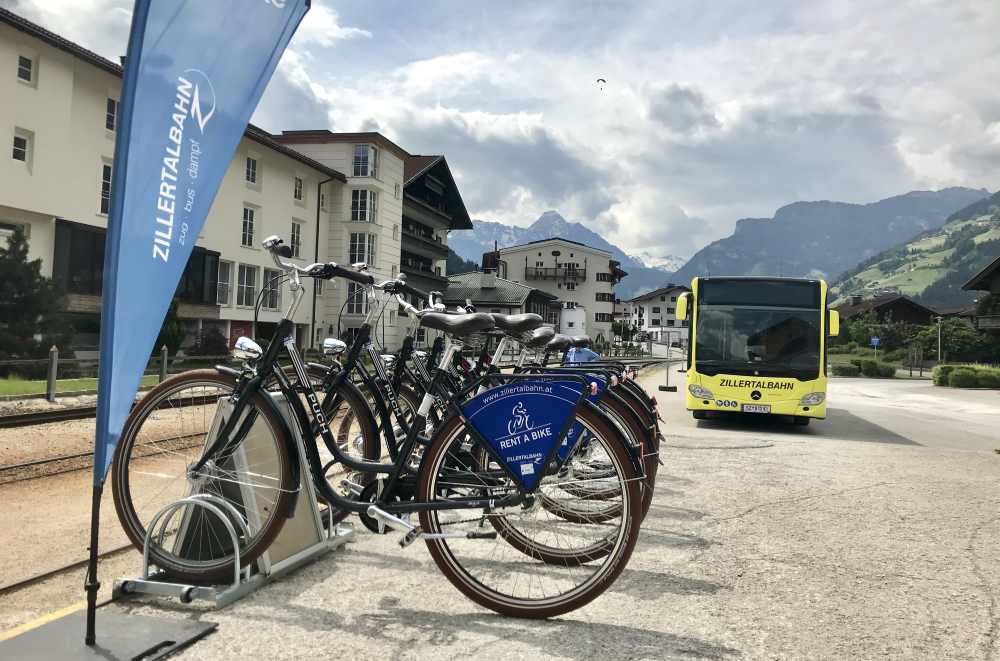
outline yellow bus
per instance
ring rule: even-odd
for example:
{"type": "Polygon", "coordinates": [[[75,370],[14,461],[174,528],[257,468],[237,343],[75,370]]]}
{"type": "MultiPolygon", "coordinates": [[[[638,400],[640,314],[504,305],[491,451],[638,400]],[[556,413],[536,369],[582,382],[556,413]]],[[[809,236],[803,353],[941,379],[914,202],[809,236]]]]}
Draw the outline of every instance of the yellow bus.
{"type": "Polygon", "coordinates": [[[704,419],[708,411],[716,411],[793,416],[796,424],[807,425],[812,418],[825,419],[827,382],[826,337],[839,334],[839,315],[827,307],[827,284],[823,280],[753,277],[697,277],[692,280],[690,293],[679,296],[675,317],[681,320],[690,318],[690,334],[688,346],[686,407],[696,419],[704,419]]]}

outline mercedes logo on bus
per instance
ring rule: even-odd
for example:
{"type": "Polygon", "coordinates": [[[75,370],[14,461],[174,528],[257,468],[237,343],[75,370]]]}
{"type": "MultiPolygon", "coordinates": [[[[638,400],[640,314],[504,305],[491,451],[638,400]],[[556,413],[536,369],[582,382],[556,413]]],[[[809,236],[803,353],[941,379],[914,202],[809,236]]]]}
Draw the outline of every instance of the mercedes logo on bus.
{"type": "Polygon", "coordinates": [[[761,399],[762,395],[760,391],[758,390],[753,390],[750,394],[751,399],[755,401],[757,401],[761,399]]]}

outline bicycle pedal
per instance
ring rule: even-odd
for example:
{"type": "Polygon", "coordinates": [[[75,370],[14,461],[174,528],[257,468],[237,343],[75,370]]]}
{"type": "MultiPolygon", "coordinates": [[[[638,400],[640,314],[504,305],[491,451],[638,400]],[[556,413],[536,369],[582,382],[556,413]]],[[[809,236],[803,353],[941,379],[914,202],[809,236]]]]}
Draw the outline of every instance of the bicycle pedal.
{"type": "Polygon", "coordinates": [[[496,539],[498,535],[496,531],[492,531],[490,532],[469,532],[465,535],[467,539],[496,539]]]}

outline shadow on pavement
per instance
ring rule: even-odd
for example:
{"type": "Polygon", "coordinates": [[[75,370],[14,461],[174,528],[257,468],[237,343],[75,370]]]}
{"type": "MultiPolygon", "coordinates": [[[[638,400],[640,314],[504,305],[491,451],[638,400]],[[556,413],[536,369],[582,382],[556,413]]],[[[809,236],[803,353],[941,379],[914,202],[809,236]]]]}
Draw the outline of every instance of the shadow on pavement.
{"type": "Polygon", "coordinates": [[[858,416],[844,409],[827,409],[827,420],[814,420],[809,428],[792,424],[790,417],[761,415],[760,416],[725,412],[713,412],[710,417],[697,423],[699,428],[755,432],[765,431],[772,433],[800,437],[804,439],[824,439],[908,445],[921,445],[908,438],[858,416]]]}
{"type": "Polygon", "coordinates": [[[726,587],[720,584],[705,580],[686,577],[670,573],[626,568],[608,590],[614,592],[620,592],[639,599],[648,600],[655,600],[661,597],[663,593],[683,595],[702,594],[714,594],[726,587]]]}
{"type": "Polygon", "coordinates": [[[350,632],[391,641],[399,645],[400,653],[411,651],[414,640],[435,644],[462,645],[462,658],[475,658],[477,651],[503,644],[505,640],[515,640],[536,650],[535,658],[671,658],[675,657],[720,659],[739,654],[737,650],[691,637],[653,631],[645,628],[580,621],[562,618],[537,621],[517,620],[496,615],[479,613],[447,614],[431,611],[409,609],[397,607],[398,600],[389,598],[379,604],[386,612],[361,615],[350,624],[350,632]],[[470,633],[483,640],[478,645],[468,639],[470,633]]]}

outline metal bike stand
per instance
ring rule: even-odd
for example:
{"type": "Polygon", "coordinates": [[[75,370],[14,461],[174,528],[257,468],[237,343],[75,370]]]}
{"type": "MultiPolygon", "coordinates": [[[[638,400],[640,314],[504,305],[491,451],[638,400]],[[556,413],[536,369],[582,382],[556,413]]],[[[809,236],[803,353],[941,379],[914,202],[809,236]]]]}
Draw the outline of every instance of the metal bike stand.
{"type": "MultiPolygon", "coordinates": [[[[253,564],[241,567],[238,553],[234,553],[233,582],[227,585],[198,585],[172,582],[164,571],[150,572],[149,545],[159,525],[158,541],[162,542],[167,526],[177,513],[186,509],[185,516],[189,516],[191,510],[201,508],[219,520],[232,541],[234,550],[239,548],[239,531],[249,538],[249,527],[233,504],[217,496],[209,494],[192,494],[161,509],[153,518],[148,528],[144,543],[142,575],[136,579],[117,579],[114,584],[113,599],[134,595],[147,595],[175,597],[185,604],[196,599],[209,602],[217,608],[226,606],[254,591],[270,581],[286,574],[354,539],[354,530],[351,524],[325,524],[319,509],[319,502],[309,475],[302,438],[291,418],[292,413],[281,393],[272,393],[272,397],[292,430],[302,469],[302,479],[295,512],[268,549],[253,564]]],[[[258,511],[256,494],[253,489],[240,486],[240,497],[253,523],[258,511]]],[[[245,443],[232,454],[237,466],[248,466],[245,443]]],[[[221,402],[210,430],[214,430],[231,409],[221,402]]],[[[184,522],[178,535],[183,537],[187,526],[184,522]]]]}

